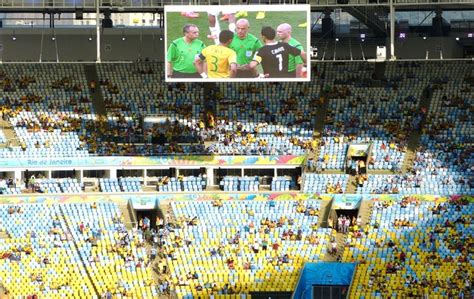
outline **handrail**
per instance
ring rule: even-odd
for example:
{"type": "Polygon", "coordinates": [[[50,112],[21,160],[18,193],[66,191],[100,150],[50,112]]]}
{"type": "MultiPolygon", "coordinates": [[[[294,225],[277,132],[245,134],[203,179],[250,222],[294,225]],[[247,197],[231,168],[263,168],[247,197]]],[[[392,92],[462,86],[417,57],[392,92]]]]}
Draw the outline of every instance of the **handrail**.
{"type": "Polygon", "coordinates": [[[129,199],[127,203],[127,209],[129,213],[131,221],[131,223],[133,226],[137,224],[138,223],[136,217],[136,216],[133,210],[133,205],[131,199],[129,199]]]}
{"type": "Polygon", "coordinates": [[[349,298],[349,296],[350,296],[353,284],[356,272],[357,272],[358,264],[357,262],[354,269],[354,270],[352,274],[351,282],[350,282],[347,294],[348,295],[347,298],[349,298]]]}

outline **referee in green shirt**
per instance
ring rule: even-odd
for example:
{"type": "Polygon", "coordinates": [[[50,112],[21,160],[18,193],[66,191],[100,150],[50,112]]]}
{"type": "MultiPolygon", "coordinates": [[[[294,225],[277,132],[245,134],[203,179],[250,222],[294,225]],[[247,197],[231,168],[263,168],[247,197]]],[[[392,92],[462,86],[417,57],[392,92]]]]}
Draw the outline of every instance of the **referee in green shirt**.
{"type": "MultiPolygon", "coordinates": [[[[304,51],[303,46],[295,39],[291,37],[292,29],[291,25],[287,23],[282,23],[277,28],[277,35],[281,42],[284,42],[303,51],[304,51]]],[[[302,78],[303,59],[299,56],[295,56],[291,55],[289,56],[288,71],[291,77],[302,78]]]]}
{"type": "Polygon", "coordinates": [[[183,28],[183,32],[184,36],[173,41],[171,43],[168,49],[167,56],[167,76],[171,78],[202,78],[197,72],[194,62],[196,56],[200,54],[205,47],[204,43],[201,40],[197,39],[199,35],[199,30],[197,26],[193,24],[186,24],[183,28]]]}
{"type": "Polygon", "coordinates": [[[238,67],[237,71],[236,78],[253,78],[257,76],[255,70],[251,69],[249,65],[253,58],[257,50],[263,46],[263,45],[259,39],[253,35],[249,33],[249,20],[242,18],[236,22],[236,33],[229,47],[236,52],[237,56],[237,61],[238,67]]]}

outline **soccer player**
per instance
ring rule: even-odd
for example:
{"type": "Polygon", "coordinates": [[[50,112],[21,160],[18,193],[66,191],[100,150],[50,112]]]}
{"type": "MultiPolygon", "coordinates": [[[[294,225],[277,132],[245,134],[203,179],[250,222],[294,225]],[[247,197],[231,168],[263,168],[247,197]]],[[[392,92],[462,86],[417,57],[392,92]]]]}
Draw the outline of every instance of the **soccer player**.
{"type": "Polygon", "coordinates": [[[265,46],[259,49],[255,55],[252,62],[251,61],[250,66],[253,70],[261,63],[265,77],[270,78],[294,78],[288,71],[289,55],[299,56],[306,62],[306,53],[298,48],[290,46],[289,44],[275,41],[276,31],[271,27],[266,26],[262,28],[261,33],[265,46]]]}
{"type": "Polygon", "coordinates": [[[227,48],[232,41],[234,34],[231,30],[224,30],[220,32],[219,37],[220,45],[211,45],[202,50],[201,54],[196,57],[195,62],[196,67],[202,78],[224,78],[235,77],[237,69],[236,53],[231,49],[227,48]],[[207,67],[207,75],[205,71],[207,67]]]}
{"type": "Polygon", "coordinates": [[[238,65],[236,78],[253,78],[257,76],[255,69],[251,69],[249,65],[253,58],[257,50],[263,46],[263,45],[259,39],[253,35],[249,33],[249,21],[243,18],[238,20],[236,24],[236,28],[237,34],[235,34],[232,42],[229,47],[235,51],[237,55],[237,63],[238,65]]]}
{"type": "Polygon", "coordinates": [[[201,78],[194,64],[195,57],[198,56],[205,47],[204,43],[198,39],[199,34],[199,30],[197,26],[193,24],[186,24],[183,28],[183,32],[184,36],[173,41],[170,45],[167,54],[167,76],[173,78],[201,78]]]}
{"type": "MultiPolygon", "coordinates": [[[[291,36],[292,32],[292,28],[290,24],[286,23],[282,23],[277,28],[277,35],[280,41],[288,44],[301,50],[304,50],[302,45],[295,39],[291,36]]],[[[289,55],[289,67],[288,71],[291,77],[295,77],[299,78],[302,77],[303,61],[301,57],[297,56],[289,55]]]]}
{"type": "Polygon", "coordinates": [[[219,21],[217,17],[221,13],[227,17],[228,24],[228,29],[233,32],[235,32],[236,25],[235,10],[228,8],[226,10],[222,10],[222,8],[218,6],[213,6],[208,9],[208,18],[210,34],[207,38],[214,39],[216,45],[220,44],[219,38],[219,34],[221,30],[220,27],[219,21]]]}

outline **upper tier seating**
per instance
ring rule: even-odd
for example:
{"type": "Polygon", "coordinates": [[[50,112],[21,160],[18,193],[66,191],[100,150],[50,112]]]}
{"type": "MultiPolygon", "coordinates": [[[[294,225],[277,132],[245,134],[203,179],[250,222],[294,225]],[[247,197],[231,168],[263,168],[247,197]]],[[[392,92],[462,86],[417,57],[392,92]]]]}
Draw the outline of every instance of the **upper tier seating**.
{"type": "MultiPolygon", "coordinates": [[[[203,91],[198,84],[165,84],[161,83],[164,76],[163,63],[140,63],[136,64],[101,64],[97,68],[100,79],[99,84],[104,97],[108,116],[103,121],[103,125],[116,134],[107,134],[102,140],[116,142],[116,137],[122,135],[126,142],[151,143],[151,137],[163,133],[166,142],[195,143],[200,142],[199,129],[199,122],[201,118],[202,108],[203,91]],[[144,127],[141,123],[145,117],[150,115],[163,117],[167,118],[167,123],[160,126],[151,124],[144,127]]],[[[129,150],[133,150],[137,154],[157,155],[169,152],[180,153],[205,153],[204,147],[197,145],[182,145],[166,147],[134,145],[129,145],[129,150]]],[[[115,149],[99,144],[99,152],[106,155],[113,154],[117,151],[123,151],[123,148],[115,149]]]]}
{"type": "Polygon", "coordinates": [[[469,192],[463,194],[471,194],[474,187],[474,171],[471,167],[474,163],[474,156],[472,150],[474,131],[472,115],[474,107],[474,88],[465,80],[469,77],[474,77],[474,64],[462,62],[452,62],[448,64],[431,64],[432,81],[431,79],[432,100],[429,108],[425,126],[421,140],[421,145],[416,154],[412,173],[420,177],[430,177],[431,185],[452,191],[461,189],[469,192]]]}
{"type": "Polygon", "coordinates": [[[369,164],[369,169],[383,169],[387,170],[400,169],[402,165],[408,135],[412,128],[421,95],[427,83],[421,76],[399,76],[400,69],[409,74],[418,74],[423,72],[422,66],[405,67],[401,64],[393,63],[387,64],[386,76],[389,81],[382,86],[370,77],[372,72],[371,65],[360,63],[342,63],[326,68],[325,79],[327,86],[325,90],[329,103],[323,135],[323,145],[321,149],[319,158],[326,163],[325,168],[330,169],[340,169],[344,167],[345,157],[349,143],[364,143],[373,142],[372,158],[369,164]]]}
{"type": "Polygon", "coordinates": [[[80,129],[81,122],[93,118],[93,108],[89,101],[90,96],[87,86],[87,82],[81,65],[52,64],[8,64],[0,66],[0,79],[3,84],[3,92],[0,103],[14,128],[20,145],[7,148],[0,149],[0,158],[38,158],[59,157],[79,157],[88,156],[88,152],[80,141],[77,133],[80,129]]]}
{"type": "Polygon", "coordinates": [[[313,99],[318,97],[319,88],[318,84],[280,82],[282,83],[259,84],[251,83],[227,84],[218,84],[222,98],[217,103],[216,137],[218,142],[208,150],[212,152],[224,154],[264,155],[275,154],[288,154],[299,155],[304,154],[306,150],[311,148],[316,109],[311,109],[313,99]]]}

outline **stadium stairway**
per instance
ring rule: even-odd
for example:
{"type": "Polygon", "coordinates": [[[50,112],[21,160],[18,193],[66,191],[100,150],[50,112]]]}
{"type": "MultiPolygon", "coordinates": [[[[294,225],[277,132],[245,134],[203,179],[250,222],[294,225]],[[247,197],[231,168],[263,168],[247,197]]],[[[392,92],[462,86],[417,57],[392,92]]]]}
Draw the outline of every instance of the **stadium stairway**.
{"type": "MultiPolygon", "coordinates": [[[[123,221],[127,229],[130,230],[134,227],[132,226],[136,223],[136,219],[135,222],[132,218],[132,215],[130,214],[129,205],[130,203],[126,204],[128,205],[121,204],[120,203],[119,208],[123,217],[123,221]]],[[[135,218],[134,216],[133,218],[135,218]]]]}
{"type": "Polygon", "coordinates": [[[95,64],[92,64],[88,65],[84,65],[84,72],[87,79],[87,82],[95,81],[96,85],[95,92],[91,92],[91,98],[94,109],[98,115],[106,115],[106,111],[103,97],[99,82],[99,77],[97,71],[96,65],[95,64]]]}
{"type": "Polygon", "coordinates": [[[372,213],[373,206],[373,202],[370,200],[362,200],[359,209],[358,216],[361,216],[362,219],[361,226],[364,227],[368,224],[372,213]]]}
{"type": "MultiPolygon", "coordinates": [[[[18,142],[18,138],[10,122],[2,119],[0,119],[0,127],[4,133],[6,138],[7,142],[10,142],[9,146],[20,146],[20,143],[18,142]]],[[[0,146],[0,147],[7,146],[6,144],[2,146],[0,146]]]]}
{"type": "MultiPolygon", "coordinates": [[[[325,94],[324,89],[324,83],[323,85],[324,80],[321,80],[320,89],[320,96],[319,100],[323,102],[321,106],[317,108],[316,121],[314,127],[314,131],[313,135],[317,140],[319,145],[322,137],[324,128],[325,120],[329,104],[329,102],[325,94]]],[[[318,146],[316,151],[315,151],[312,156],[316,161],[319,156],[320,146],[318,146]]],[[[323,64],[321,71],[321,73],[324,73],[325,71],[326,64],[323,64]]],[[[309,155],[308,158],[310,157],[309,155]]]]}
{"type": "Polygon", "coordinates": [[[321,200],[320,211],[319,216],[318,227],[322,227],[324,228],[328,227],[328,218],[331,210],[332,204],[332,200],[323,200],[322,202],[321,200]]]}
{"type": "Polygon", "coordinates": [[[356,188],[357,190],[356,183],[356,176],[350,175],[349,178],[346,189],[344,192],[344,193],[349,194],[356,194],[356,188]]]}
{"type": "MultiPolygon", "coordinates": [[[[414,160],[416,155],[416,151],[420,143],[421,138],[422,134],[422,130],[424,125],[424,120],[420,125],[420,129],[417,131],[413,130],[410,135],[408,139],[407,147],[407,151],[403,162],[401,171],[404,174],[413,167],[414,160]]],[[[428,86],[424,91],[419,104],[419,111],[424,110],[426,111],[426,115],[428,114],[431,103],[432,97],[432,93],[428,92],[428,86]]]]}
{"type": "MultiPolygon", "coordinates": [[[[99,294],[99,292],[95,284],[92,283],[93,280],[84,260],[83,254],[79,254],[80,252],[79,247],[77,243],[79,241],[74,238],[73,239],[74,250],[78,253],[81,261],[82,265],[86,271],[85,271],[87,274],[87,278],[83,276],[83,279],[88,279],[91,283],[98,298],[100,298],[101,294],[99,294]]],[[[68,231],[72,232],[74,230],[79,228],[77,228],[71,227],[71,223],[63,210],[64,208],[61,204],[60,206],[61,218],[65,220],[66,228],[67,226],[68,231]]]]}

